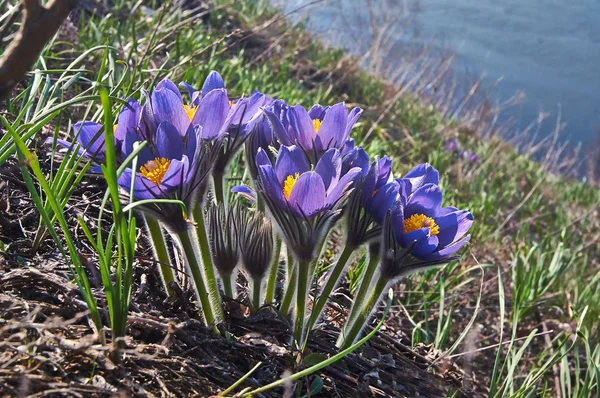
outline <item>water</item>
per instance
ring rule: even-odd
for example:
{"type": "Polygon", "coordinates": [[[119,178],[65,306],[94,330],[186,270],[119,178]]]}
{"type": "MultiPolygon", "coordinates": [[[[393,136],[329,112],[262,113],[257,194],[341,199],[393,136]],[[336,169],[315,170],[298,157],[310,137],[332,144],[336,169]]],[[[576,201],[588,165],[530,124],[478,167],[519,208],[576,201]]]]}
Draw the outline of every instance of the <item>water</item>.
{"type": "MultiPolygon", "coordinates": [[[[409,1],[410,28],[397,40],[425,43],[434,47],[449,49],[457,54],[456,73],[483,76],[484,83],[494,87],[490,93],[495,101],[503,102],[519,91],[525,92],[525,99],[520,105],[506,110],[503,116],[515,120],[517,128],[523,129],[536,119],[540,110],[553,115],[543,123],[540,132],[541,136],[553,134],[558,113],[565,124],[560,137],[575,145],[581,141],[586,148],[596,144],[596,129],[600,127],[600,0],[421,0],[417,2],[409,1]]],[[[308,28],[331,44],[344,46],[351,51],[357,46],[346,32],[369,29],[360,23],[368,18],[367,0],[330,0],[311,9],[300,17],[309,17],[308,28]]],[[[386,13],[401,13],[400,0],[387,0],[386,13]]],[[[305,0],[286,2],[284,8],[288,11],[308,2],[305,0]]],[[[380,4],[386,0],[373,0],[374,5],[380,4]]]]}

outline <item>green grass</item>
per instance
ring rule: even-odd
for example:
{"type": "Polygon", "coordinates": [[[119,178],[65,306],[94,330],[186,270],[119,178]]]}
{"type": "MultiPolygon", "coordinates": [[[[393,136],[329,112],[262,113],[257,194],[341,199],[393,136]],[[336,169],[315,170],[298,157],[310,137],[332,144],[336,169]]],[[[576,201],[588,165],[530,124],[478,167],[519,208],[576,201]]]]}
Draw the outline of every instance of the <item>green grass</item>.
{"type": "MultiPolygon", "coordinates": [[[[598,322],[600,311],[600,192],[588,185],[548,173],[541,165],[522,155],[499,138],[480,139],[458,120],[448,120],[416,98],[406,95],[397,100],[380,120],[387,98],[384,82],[359,70],[340,50],[325,49],[306,35],[301,27],[290,27],[280,20],[264,25],[278,16],[263,3],[248,0],[231,3],[219,2],[202,22],[185,11],[164,6],[147,16],[136,2],[119,0],[110,15],[82,20],[76,38],[61,37],[48,45],[25,87],[14,92],[3,114],[5,128],[14,131],[0,136],[0,164],[16,154],[16,142],[34,152],[49,129],[54,137],[70,133],[70,124],[82,119],[101,121],[104,116],[99,88],[106,87],[114,105],[123,97],[142,99],[141,88],[149,90],[164,76],[198,87],[211,69],[219,70],[233,95],[247,94],[256,89],[289,102],[302,104],[347,102],[360,104],[366,111],[354,136],[373,154],[386,154],[394,159],[394,175],[401,175],[426,160],[439,170],[446,203],[471,210],[476,221],[472,229],[472,243],[460,262],[401,282],[392,309],[407,321],[402,326],[414,344],[432,344],[444,356],[458,355],[472,349],[489,347],[470,356],[458,356],[458,366],[472,365],[480,384],[475,388],[490,396],[540,396],[587,397],[599,393],[600,355],[598,322]],[[446,139],[456,136],[482,159],[482,164],[470,168],[442,149],[446,139]],[[268,56],[263,54],[279,36],[286,35],[268,56]],[[474,348],[465,343],[478,325],[474,348]]],[[[83,174],[57,172],[49,175],[30,163],[37,181],[48,180],[40,187],[29,181],[42,216],[39,234],[50,233],[66,256],[73,249],[62,211],[69,203],[70,193],[83,174]],[[51,227],[58,221],[68,248],[51,227]]],[[[122,210],[113,232],[106,241],[92,240],[107,271],[120,266],[118,274],[128,279],[132,258],[133,220],[122,210]],[[110,255],[113,249],[122,254],[116,264],[110,255]]],[[[126,310],[130,294],[108,280],[105,289],[119,297],[116,324],[126,310]]],[[[71,154],[58,167],[75,171],[81,161],[71,154]]],[[[359,269],[352,269],[350,284],[355,287],[359,269]]],[[[232,167],[233,178],[243,178],[243,170],[232,167]]],[[[82,292],[90,291],[81,280],[82,292]]],[[[95,307],[89,294],[90,309],[95,307]]]]}

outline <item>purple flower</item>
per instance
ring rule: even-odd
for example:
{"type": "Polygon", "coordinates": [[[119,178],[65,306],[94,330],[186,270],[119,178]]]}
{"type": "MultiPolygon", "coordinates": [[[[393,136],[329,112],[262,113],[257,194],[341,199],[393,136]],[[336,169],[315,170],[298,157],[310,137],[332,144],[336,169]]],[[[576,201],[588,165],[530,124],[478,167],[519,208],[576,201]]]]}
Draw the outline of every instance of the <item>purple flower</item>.
{"type": "Polygon", "coordinates": [[[317,161],[320,156],[329,149],[334,148],[342,150],[347,141],[352,128],[362,113],[362,109],[354,107],[349,114],[344,103],[339,103],[332,106],[324,107],[320,105],[315,105],[308,111],[300,105],[289,106],[282,101],[275,101],[272,107],[265,109],[275,133],[282,144],[287,146],[296,145],[311,156],[311,160],[317,161]]]}
{"type": "Polygon", "coordinates": [[[448,140],[445,144],[443,149],[445,152],[454,153],[459,151],[460,149],[460,145],[459,141],[455,138],[454,139],[448,140]]]}
{"type": "Polygon", "coordinates": [[[429,183],[420,187],[408,197],[401,197],[395,204],[386,220],[384,227],[382,273],[387,277],[391,279],[417,271],[456,260],[453,255],[469,241],[471,235],[466,235],[473,222],[473,215],[468,210],[459,210],[453,207],[442,207],[442,193],[437,185],[429,183]]]}
{"type": "Polygon", "coordinates": [[[278,225],[284,237],[297,257],[312,259],[314,248],[330,224],[340,212],[339,208],[348,193],[348,189],[360,172],[360,168],[352,168],[343,175],[341,153],[333,148],[325,152],[313,169],[302,150],[296,146],[291,146],[281,146],[274,167],[263,148],[258,150],[256,161],[258,172],[257,188],[278,225]]]}
{"type": "Polygon", "coordinates": [[[396,179],[396,180],[400,185],[401,194],[406,198],[421,187],[427,184],[433,184],[437,185],[439,181],[439,172],[428,163],[424,163],[417,166],[407,173],[404,177],[396,179]]]}
{"type": "Polygon", "coordinates": [[[386,155],[381,159],[376,159],[369,164],[370,160],[368,155],[360,146],[346,152],[343,161],[342,171],[346,170],[352,167],[360,167],[361,175],[350,197],[346,212],[346,242],[348,246],[357,247],[379,236],[381,229],[381,225],[387,212],[396,200],[400,189],[400,184],[391,177],[391,160],[386,155]]]}
{"type": "Polygon", "coordinates": [[[480,157],[476,154],[474,152],[468,151],[463,151],[460,153],[460,157],[465,160],[469,163],[471,164],[476,163],[480,163],[481,161],[480,157]]]}

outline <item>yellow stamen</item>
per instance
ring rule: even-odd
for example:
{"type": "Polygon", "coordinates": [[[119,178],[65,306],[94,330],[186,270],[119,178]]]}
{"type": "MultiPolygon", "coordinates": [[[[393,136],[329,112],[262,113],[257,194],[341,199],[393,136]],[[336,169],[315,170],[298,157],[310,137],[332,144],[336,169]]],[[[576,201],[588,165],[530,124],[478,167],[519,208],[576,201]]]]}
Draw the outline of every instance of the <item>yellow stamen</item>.
{"type": "Polygon", "coordinates": [[[318,135],[319,130],[321,126],[322,122],[320,119],[314,119],[312,120],[315,131],[318,135]]]}
{"type": "Polygon", "coordinates": [[[233,101],[229,100],[229,104],[230,108],[232,108],[234,104],[233,101]]]}
{"type": "Polygon", "coordinates": [[[426,216],[422,214],[415,214],[410,217],[404,221],[404,234],[423,228],[430,228],[430,235],[434,236],[439,234],[439,226],[435,222],[433,218],[426,216]]]}
{"type": "Polygon", "coordinates": [[[192,105],[189,106],[185,104],[183,104],[183,107],[187,115],[190,120],[190,122],[193,118],[197,108],[196,106],[192,105]]]}
{"type": "Polygon", "coordinates": [[[295,175],[289,175],[284,182],[284,185],[283,192],[286,199],[289,199],[290,196],[293,188],[297,181],[300,175],[299,173],[295,173],[295,175]]]}
{"type": "Polygon", "coordinates": [[[118,125],[116,124],[114,125],[113,126],[113,133],[116,132],[117,128],[118,125]]]}
{"type": "Polygon", "coordinates": [[[373,197],[377,194],[379,190],[377,189],[373,191],[372,196],[373,197]]]}
{"type": "Polygon", "coordinates": [[[156,187],[160,185],[170,165],[170,161],[165,158],[156,158],[153,160],[148,161],[145,165],[141,166],[140,171],[141,174],[156,185],[156,187]]]}

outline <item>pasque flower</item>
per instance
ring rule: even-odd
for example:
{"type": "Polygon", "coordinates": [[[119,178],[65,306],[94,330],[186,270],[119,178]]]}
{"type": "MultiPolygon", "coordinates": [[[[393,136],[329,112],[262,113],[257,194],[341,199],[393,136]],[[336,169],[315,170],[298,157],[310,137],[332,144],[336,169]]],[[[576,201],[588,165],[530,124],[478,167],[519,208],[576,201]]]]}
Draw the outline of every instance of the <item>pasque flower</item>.
{"type": "Polygon", "coordinates": [[[442,207],[442,192],[437,185],[429,183],[420,187],[408,197],[401,197],[395,204],[390,214],[388,228],[384,230],[384,248],[381,272],[390,279],[411,273],[420,269],[449,262],[455,259],[453,255],[469,241],[470,237],[467,233],[473,222],[473,215],[468,210],[459,210],[453,207],[442,207]]]}
{"type": "Polygon", "coordinates": [[[339,103],[332,106],[324,107],[320,105],[315,105],[308,111],[300,105],[290,106],[281,100],[274,101],[273,106],[265,110],[275,133],[282,144],[287,146],[296,145],[309,155],[311,161],[316,163],[321,155],[331,148],[342,149],[347,141],[352,128],[362,113],[362,109],[355,107],[349,113],[344,103],[339,103]]]}
{"type": "MultiPolygon", "coordinates": [[[[342,175],[342,166],[341,155],[337,149],[330,149],[320,158],[313,171],[304,153],[298,146],[281,146],[274,167],[266,152],[261,147],[258,151],[256,162],[258,170],[260,188],[270,206],[269,207],[272,212],[288,214],[307,221],[317,216],[329,215],[338,208],[346,194],[350,185],[360,172],[360,168],[352,168],[342,175]]],[[[282,228],[285,235],[296,235],[293,230],[287,231],[287,228],[282,228]]]]}

